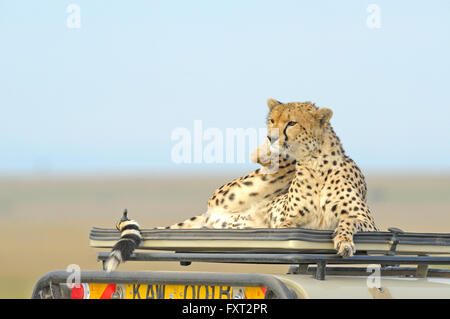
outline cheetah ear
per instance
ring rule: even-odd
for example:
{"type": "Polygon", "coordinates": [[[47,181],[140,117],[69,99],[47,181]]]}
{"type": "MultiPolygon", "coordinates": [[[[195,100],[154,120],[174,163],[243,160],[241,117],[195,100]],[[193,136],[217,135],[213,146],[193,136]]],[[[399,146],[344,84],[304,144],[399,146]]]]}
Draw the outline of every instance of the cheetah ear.
{"type": "Polygon", "coordinates": [[[283,104],[282,103],[272,98],[270,98],[267,100],[267,104],[270,110],[274,109],[272,108],[275,107],[277,105],[283,104]]]}
{"type": "Polygon", "coordinates": [[[328,108],[321,108],[319,109],[318,109],[315,116],[319,123],[320,127],[324,127],[329,121],[331,118],[333,114],[332,110],[328,108]]]}

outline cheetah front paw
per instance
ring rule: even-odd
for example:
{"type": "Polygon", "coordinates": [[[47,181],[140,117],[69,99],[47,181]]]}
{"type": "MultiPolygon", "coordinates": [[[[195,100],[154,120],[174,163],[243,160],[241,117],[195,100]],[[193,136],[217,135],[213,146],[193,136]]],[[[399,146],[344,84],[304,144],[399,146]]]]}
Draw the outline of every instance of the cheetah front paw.
{"type": "Polygon", "coordinates": [[[337,251],[337,254],[343,257],[351,257],[356,251],[355,245],[354,245],[353,241],[337,240],[335,240],[335,244],[334,246],[337,251]]]}

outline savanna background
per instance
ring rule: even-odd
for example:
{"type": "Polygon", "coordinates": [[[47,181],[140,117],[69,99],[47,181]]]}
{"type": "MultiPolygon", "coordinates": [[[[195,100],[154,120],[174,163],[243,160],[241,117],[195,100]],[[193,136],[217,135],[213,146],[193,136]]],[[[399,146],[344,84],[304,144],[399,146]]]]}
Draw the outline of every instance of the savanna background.
{"type": "MultiPolygon", "coordinates": [[[[35,281],[46,272],[76,264],[85,270],[100,269],[95,250],[87,245],[91,226],[112,227],[124,208],[144,227],[166,225],[205,211],[207,199],[215,188],[258,167],[251,163],[174,163],[172,133],[177,127],[192,130],[194,121],[201,120],[205,128],[264,128],[267,111],[266,98],[272,97],[282,101],[312,101],[335,111],[331,121],[347,152],[358,164],[367,177],[369,204],[380,227],[384,229],[393,226],[412,232],[450,232],[450,101],[448,94],[450,71],[450,3],[446,1],[345,1],[199,1],[30,1],[0,1],[0,226],[0,298],[29,298],[35,281]]],[[[212,270],[209,264],[194,264],[186,268],[170,263],[135,264],[125,263],[120,269],[212,270]]],[[[287,267],[214,265],[214,271],[286,271],[287,267]]]]}

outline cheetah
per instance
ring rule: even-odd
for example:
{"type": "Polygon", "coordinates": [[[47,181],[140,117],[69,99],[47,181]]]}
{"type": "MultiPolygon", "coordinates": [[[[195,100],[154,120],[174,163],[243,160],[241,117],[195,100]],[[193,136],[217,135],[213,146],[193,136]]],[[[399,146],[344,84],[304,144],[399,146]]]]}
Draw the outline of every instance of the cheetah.
{"type": "MultiPolygon", "coordinates": [[[[218,188],[208,201],[208,209],[204,214],[193,217],[165,228],[172,229],[199,228],[234,229],[259,228],[282,228],[297,227],[321,230],[334,230],[334,246],[338,254],[344,257],[352,256],[355,252],[353,234],[357,231],[377,231],[375,224],[366,202],[367,189],[363,174],[354,162],[346,154],[329,121],[333,113],[329,108],[317,108],[312,102],[282,103],[273,99],[268,99],[269,114],[267,118],[268,136],[266,144],[261,145],[252,155],[252,160],[263,166],[247,175],[234,180],[218,188]]],[[[116,225],[123,235],[105,263],[105,269],[109,271],[114,270],[121,261],[127,259],[134,248],[138,246],[141,240],[137,223],[125,217],[116,225]]]]}
{"type": "Polygon", "coordinates": [[[268,119],[268,137],[271,142],[271,147],[282,154],[288,154],[296,159],[296,172],[287,193],[278,196],[265,205],[263,212],[265,225],[270,228],[282,228],[297,227],[320,230],[334,230],[334,247],[340,256],[349,257],[356,253],[353,238],[354,233],[358,231],[378,231],[367,203],[367,188],[363,174],[351,158],[346,155],[342,145],[329,122],[333,113],[330,108],[317,108],[312,102],[305,102],[316,107],[312,112],[302,107],[302,103],[276,103],[271,107],[268,119]],[[272,135],[271,130],[282,133],[272,135]]]}

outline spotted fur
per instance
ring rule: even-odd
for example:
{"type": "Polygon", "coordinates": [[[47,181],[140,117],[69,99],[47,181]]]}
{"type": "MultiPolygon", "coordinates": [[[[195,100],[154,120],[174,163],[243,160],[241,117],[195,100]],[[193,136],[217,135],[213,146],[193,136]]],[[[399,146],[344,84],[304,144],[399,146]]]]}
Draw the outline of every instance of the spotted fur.
{"type": "Polygon", "coordinates": [[[281,134],[272,138],[273,146],[281,152],[293,156],[296,160],[296,172],[287,193],[279,196],[266,204],[264,215],[267,227],[276,228],[299,227],[313,229],[321,229],[334,230],[334,245],[339,255],[346,256],[352,256],[356,250],[353,242],[353,234],[358,231],[377,231],[374,220],[366,201],[367,189],[363,174],[353,160],[346,155],[340,142],[329,122],[333,112],[327,108],[315,108],[311,111],[306,111],[301,103],[291,103],[285,104],[273,103],[268,119],[269,136],[274,128],[281,134]]]}
{"type": "Polygon", "coordinates": [[[340,141],[329,122],[333,113],[329,108],[317,108],[312,102],[301,103],[297,102],[284,104],[269,98],[268,103],[270,111],[267,119],[269,144],[264,147],[268,150],[260,154],[278,154],[278,158],[289,163],[287,167],[280,165],[281,171],[271,175],[264,174],[259,170],[231,182],[218,189],[208,202],[208,211],[204,214],[174,225],[168,228],[230,228],[234,229],[255,228],[282,228],[297,227],[321,230],[334,230],[334,245],[339,255],[346,257],[355,254],[354,233],[358,231],[377,231],[374,220],[366,201],[367,187],[363,174],[353,160],[347,156],[340,141]],[[238,197],[243,198],[240,202],[234,200],[238,197]],[[254,183],[264,179],[264,183],[254,183]]]}

